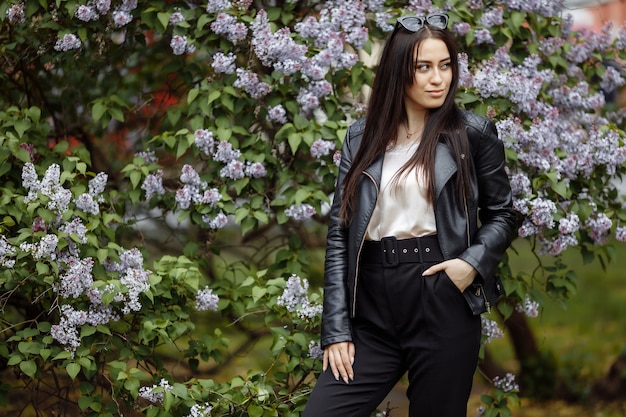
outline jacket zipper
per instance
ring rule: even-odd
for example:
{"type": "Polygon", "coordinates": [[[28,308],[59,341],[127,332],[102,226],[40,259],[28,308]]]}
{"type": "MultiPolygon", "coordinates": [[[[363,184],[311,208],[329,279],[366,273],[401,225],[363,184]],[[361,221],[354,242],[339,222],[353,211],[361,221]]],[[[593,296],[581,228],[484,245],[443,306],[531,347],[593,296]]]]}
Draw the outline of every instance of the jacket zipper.
{"type": "MultiPolygon", "coordinates": [[[[466,219],[467,248],[468,246],[468,249],[471,245],[469,225],[469,213],[467,201],[467,197],[464,193],[464,207],[466,219]]],[[[487,312],[490,313],[491,311],[490,307],[490,303],[487,299],[486,294],[482,287],[482,284],[479,284],[475,292],[476,296],[480,296],[482,292],[482,295],[485,302],[485,307],[487,308],[487,312]]]]}
{"type": "MultiPolygon", "coordinates": [[[[365,239],[366,230],[365,230],[362,237],[357,255],[355,270],[355,280],[353,293],[352,316],[356,316],[356,298],[358,283],[359,269],[360,261],[360,257],[365,239]]],[[[379,188],[376,182],[372,176],[363,170],[363,174],[367,176],[371,180],[375,187],[378,195],[378,190],[379,188]]]]}

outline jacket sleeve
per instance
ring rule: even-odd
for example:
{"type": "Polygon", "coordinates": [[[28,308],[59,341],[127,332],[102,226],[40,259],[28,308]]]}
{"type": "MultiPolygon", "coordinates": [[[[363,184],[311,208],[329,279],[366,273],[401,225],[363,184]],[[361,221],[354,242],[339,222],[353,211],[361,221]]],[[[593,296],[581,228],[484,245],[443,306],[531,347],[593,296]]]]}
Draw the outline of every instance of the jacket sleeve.
{"type": "Polygon", "coordinates": [[[321,347],[324,348],[330,344],[352,340],[351,323],[350,325],[347,287],[348,261],[348,228],[340,221],[339,214],[343,192],[343,182],[352,162],[353,152],[351,148],[350,137],[352,127],[350,127],[344,140],[339,171],[329,218],[324,274],[324,297],[322,319],[321,347]]]}
{"type": "Polygon", "coordinates": [[[505,162],[504,145],[498,137],[497,131],[494,123],[488,119],[475,116],[475,120],[468,124],[468,136],[472,145],[473,161],[477,180],[478,192],[478,203],[480,226],[473,237],[471,246],[459,256],[475,267],[483,280],[490,280],[502,257],[515,235],[517,228],[517,216],[512,207],[512,194],[509,179],[505,169],[505,162]]]}

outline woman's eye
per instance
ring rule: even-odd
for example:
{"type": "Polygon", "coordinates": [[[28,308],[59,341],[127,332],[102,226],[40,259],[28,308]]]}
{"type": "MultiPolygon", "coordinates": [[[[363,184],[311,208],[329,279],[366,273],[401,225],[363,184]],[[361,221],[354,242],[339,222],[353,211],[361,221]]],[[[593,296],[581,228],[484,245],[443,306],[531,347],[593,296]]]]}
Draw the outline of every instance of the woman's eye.
{"type": "Polygon", "coordinates": [[[429,66],[427,65],[418,65],[417,68],[417,70],[423,72],[428,70],[429,68],[429,66]]]}

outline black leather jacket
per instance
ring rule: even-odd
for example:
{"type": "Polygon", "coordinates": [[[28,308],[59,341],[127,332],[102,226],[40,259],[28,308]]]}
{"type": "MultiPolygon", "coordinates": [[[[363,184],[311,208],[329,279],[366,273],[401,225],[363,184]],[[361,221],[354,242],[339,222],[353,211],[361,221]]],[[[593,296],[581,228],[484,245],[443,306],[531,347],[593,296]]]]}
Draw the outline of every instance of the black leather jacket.
{"type": "MultiPolygon", "coordinates": [[[[466,202],[459,202],[452,179],[458,168],[447,145],[440,143],[436,151],[435,168],[436,201],[434,205],[438,240],[445,259],[460,258],[471,264],[479,272],[475,282],[487,288],[493,285],[493,274],[516,232],[516,215],[512,208],[512,195],[509,180],[505,170],[504,145],[498,138],[494,122],[470,112],[464,112],[466,129],[473,156],[474,174],[472,180],[472,197],[466,202]]],[[[321,346],[325,347],[330,344],[352,340],[350,319],[356,315],[356,293],[358,289],[359,259],[369,221],[377,200],[383,162],[382,157],[363,172],[356,204],[356,210],[348,227],[343,226],[339,218],[343,181],[362,139],[365,122],[361,119],[349,127],[342,149],[342,155],[334,198],[330,213],[326,251],[321,346]]],[[[475,314],[482,312],[466,297],[475,314]]]]}

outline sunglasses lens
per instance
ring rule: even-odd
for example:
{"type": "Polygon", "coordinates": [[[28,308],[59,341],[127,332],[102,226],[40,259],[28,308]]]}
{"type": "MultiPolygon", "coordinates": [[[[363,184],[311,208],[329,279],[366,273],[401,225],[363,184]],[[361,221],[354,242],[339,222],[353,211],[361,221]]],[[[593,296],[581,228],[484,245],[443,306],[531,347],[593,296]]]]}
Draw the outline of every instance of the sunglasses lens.
{"type": "Polygon", "coordinates": [[[423,25],[423,22],[421,18],[413,16],[408,16],[400,19],[399,20],[399,21],[404,28],[410,31],[415,32],[420,29],[423,25]]]}
{"type": "Polygon", "coordinates": [[[435,27],[442,29],[446,29],[448,21],[448,17],[446,15],[442,14],[433,14],[435,15],[431,15],[426,18],[428,24],[435,27]]]}

